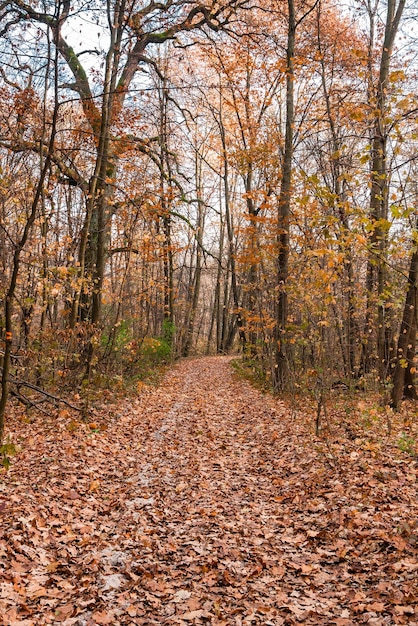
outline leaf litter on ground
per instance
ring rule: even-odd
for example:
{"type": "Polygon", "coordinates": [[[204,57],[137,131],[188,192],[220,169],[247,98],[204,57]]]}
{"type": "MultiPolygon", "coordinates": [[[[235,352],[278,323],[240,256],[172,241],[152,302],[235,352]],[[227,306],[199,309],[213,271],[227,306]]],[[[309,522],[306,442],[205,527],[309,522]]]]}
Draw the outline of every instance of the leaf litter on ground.
{"type": "Polygon", "coordinates": [[[76,421],[66,412],[27,421],[16,409],[9,422],[13,440],[21,444],[8,472],[2,472],[0,490],[0,609],[4,626],[61,625],[65,626],[181,624],[245,625],[320,624],[418,624],[418,543],[417,458],[412,449],[414,439],[408,435],[401,446],[400,431],[384,437],[381,430],[367,433],[330,410],[329,432],[315,437],[314,410],[292,410],[280,399],[262,393],[234,375],[228,357],[208,357],[181,361],[157,388],[143,390],[138,398],[96,407],[91,424],[76,421]]]}

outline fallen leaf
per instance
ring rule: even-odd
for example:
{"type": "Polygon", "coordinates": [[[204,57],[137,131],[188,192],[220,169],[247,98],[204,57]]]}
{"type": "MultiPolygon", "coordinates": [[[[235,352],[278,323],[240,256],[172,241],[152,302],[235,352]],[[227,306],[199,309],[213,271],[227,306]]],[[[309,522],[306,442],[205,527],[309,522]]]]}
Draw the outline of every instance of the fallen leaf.
{"type": "Polygon", "coordinates": [[[191,596],[191,592],[190,592],[186,590],[180,590],[175,593],[172,601],[176,603],[180,603],[185,601],[189,599],[191,596]]]}
{"type": "Polygon", "coordinates": [[[103,591],[118,589],[124,584],[126,579],[122,575],[118,574],[111,574],[113,575],[103,576],[104,584],[103,591]]]}
{"type": "Polygon", "coordinates": [[[137,610],[135,606],[131,604],[131,605],[127,607],[126,611],[130,617],[136,617],[137,613],[137,610]]]}
{"type": "Polygon", "coordinates": [[[81,499],[79,498],[81,498],[80,494],[76,491],[74,490],[70,490],[67,494],[67,498],[71,500],[81,499]]]}
{"type": "Polygon", "coordinates": [[[96,624],[101,625],[106,625],[114,623],[114,614],[113,612],[101,611],[97,611],[92,614],[92,618],[96,624]]]}
{"type": "Polygon", "coordinates": [[[191,621],[195,619],[204,617],[205,618],[210,618],[211,614],[204,610],[200,609],[201,610],[197,610],[185,613],[179,616],[180,618],[181,619],[187,621],[191,621]]]}
{"type": "Polygon", "coordinates": [[[54,562],[50,562],[46,567],[46,571],[49,573],[51,573],[55,572],[60,565],[61,564],[57,561],[52,561],[54,562]]]}
{"type": "Polygon", "coordinates": [[[66,604],[56,609],[55,614],[55,619],[58,621],[63,621],[67,619],[72,616],[75,610],[75,608],[73,604],[66,604]]]}
{"type": "Polygon", "coordinates": [[[415,611],[414,607],[409,605],[395,605],[395,610],[398,615],[405,615],[407,614],[412,615],[416,612],[415,611]]]}

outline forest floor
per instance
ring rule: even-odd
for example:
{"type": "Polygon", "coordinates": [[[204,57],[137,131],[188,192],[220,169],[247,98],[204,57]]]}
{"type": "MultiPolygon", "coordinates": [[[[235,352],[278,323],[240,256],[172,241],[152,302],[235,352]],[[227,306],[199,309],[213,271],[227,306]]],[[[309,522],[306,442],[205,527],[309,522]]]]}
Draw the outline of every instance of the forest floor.
{"type": "Polygon", "coordinates": [[[227,357],[188,359],[173,367],[158,387],[143,386],[138,397],[95,407],[90,424],[78,421],[65,410],[56,415],[28,417],[17,411],[9,418],[9,429],[20,446],[9,470],[0,474],[0,621],[4,626],[58,624],[63,626],[192,624],[232,625],[333,624],[418,624],[418,533],[417,458],[413,440],[394,423],[390,436],[371,409],[361,424],[348,413],[337,419],[332,412],[337,403],[329,398],[328,424],[321,436],[315,436],[315,405],[302,411],[255,389],[236,376],[227,357]]]}

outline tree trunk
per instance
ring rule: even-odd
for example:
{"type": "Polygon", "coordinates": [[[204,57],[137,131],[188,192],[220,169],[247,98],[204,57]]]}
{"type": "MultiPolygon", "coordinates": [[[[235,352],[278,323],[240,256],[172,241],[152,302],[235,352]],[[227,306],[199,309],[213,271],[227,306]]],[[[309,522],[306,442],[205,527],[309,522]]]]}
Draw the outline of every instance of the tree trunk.
{"type": "Polygon", "coordinates": [[[415,398],[417,396],[414,383],[414,376],[413,371],[414,365],[417,323],[417,296],[418,274],[418,250],[415,243],[415,247],[411,259],[408,280],[406,297],[396,354],[395,366],[393,371],[392,380],[391,404],[395,410],[399,408],[401,401],[404,396],[415,398]]]}
{"type": "MultiPolygon", "coordinates": [[[[231,288],[235,313],[236,317],[240,340],[243,348],[247,342],[246,333],[244,327],[244,321],[242,317],[242,310],[236,270],[234,236],[234,231],[230,207],[229,168],[226,140],[226,131],[223,123],[222,102],[222,98],[220,98],[219,125],[223,154],[223,165],[224,169],[222,179],[223,179],[225,210],[225,217],[228,246],[229,266],[231,278],[231,288]]],[[[222,349],[225,350],[225,335],[227,316],[227,303],[225,300],[224,305],[224,314],[222,349]]],[[[227,284],[225,288],[227,291],[227,284]]]]}
{"type": "Polygon", "coordinates": [[[5,413],[7,404],[9,388],[9,381],[13,336],[13,303],[19,275],[21,260],[21,255],[25,247],[34,226],[38,213],[38,209],[42,196],[46,179],[52,163],[51,156],[54,148],[57,126],[59,102],[58,101],[58,62],[56,57],[54,63],[54,107],[47,153],[43,164],[41,168],[40,176],[36,188],[29,215],[26,222],[21,238],[15,245],[13,257],[11,278],[7,290],[4,303],[4,310],[5,348],[3,358],[3,364],[1,381],[0,412],[0,444],[2,443],[4,435],[5,423],[5,413]]]}
{"type": "Polygon", "coordinates": [[[278,291],[276,307],[275,342],[275,367],[272,377],[275,390],[280,390],[285,387],[288,377],[288,362],[286,348],[286,328],[288,313],[288,302],[286,286],[288,276],[289,254],[289,221],[291,196],[293,153],[294,103],[294,82],[295,78],[294,65],[296,26],[295,5],[294,0],[288,0],[287,68],[286,73],[286,120],[285,141],[278,211],[278,226],[277,243],[278,247],[277,266],[277,287],[278,291]]]}
{"type": "Polygon", "coordinates": [[[345,206],[345,190],[341,175],[344,171],[343,161],[340,157],[343,150],[344,139],[339,134],[335,118],[336,114],[333,109],[330,92],[326,82],[326,67],[324,57],[324,53],[321,36],[320,6],[317,15],[317,36],[321,67],[321,80],[325,103],[328,123],[330,128],[332,153],[330,163],[332,174],[332,184],[329,189],[335,197],[334,210],[340,221],[341,233],[339,240],[339,247],[345,258],[344,263],[344,269],[346,273],[347,286],[345,290],[347,306],[345,324],[345,338],[338,332],[341,345],[345,372],[346,376],[350,377],[354,376],[356,368],[356,335],[357,325],[355,319],[356,314],[353,263],[351,246],[347,242],[350,232],[350,227],[345,206]]]}
{"type": "Polygon", "coordinates": [[[196,233],[195,237],[196,241],[196,265],[192,283],[192,298],[188,320],[185,340],[182,352],[184,357],[189,356],[192,347],[195,324],[199,300],[201,283],[202,265],[202,252],[204,224],[205,219],[202,198],[202,164],[196,151],[195,162],[195,174],[197,197],[198,201],[197,205],[198,217],[197,215],[196,233]]]}
{"type": "Polygon", "coordinates": [[[386,287],[386,256],[388,233],[388,198],[389,176],[387,165],[387,123],[385,119],[387,115],[387,93],[391,60],[394,43],[405,4],[405,0],[392,0],[388,0],[384,39],[381,55],[379,75],[375,93],[370,95],[374,106],[375,120],[371,145],[371,180],[370,217],[373,228],[370,243],[370,254],[368,262],[366,285],[367,291],[367,303],[365,335],[363,346],[363,371],[367,371],[371,357],[372,346],[370,340],[372,325],[373,292],[376,288],[377,304],[377,338],[376,353],[378,361],[378,374],[382,382],[387,378],[389,364],[389,334],[387,328],[387,299],[385,295],[386,287]]]}
{"type": "Polygon", "coordinates": [[[407,352],[407,367],[405,371],[404,392],[404,397],[414,400],[418,400],[418,395],[416,387],[416,378],[415,374],[416,366],[416,348],[417,326],[417,316],[418,296],[416,296],[415,303],[415,314],[412,321],[407,352]]]}

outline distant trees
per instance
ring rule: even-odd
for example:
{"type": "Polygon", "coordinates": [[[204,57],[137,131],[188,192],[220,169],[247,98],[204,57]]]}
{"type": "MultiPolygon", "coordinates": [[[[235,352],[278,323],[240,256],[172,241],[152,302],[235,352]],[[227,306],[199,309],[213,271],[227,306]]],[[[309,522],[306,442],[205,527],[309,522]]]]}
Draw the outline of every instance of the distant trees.
{"type": "MultiPolygon", "coordinates": [[[[101,306],[110,224],[117,207],[118,166],[121,147],[125,148],[128,140],[125,115],[131,88],[141,66],[153,66],[156,62],[145,54],[148,48],[162,45],[182,33],[204,28],[217,32],[230,22],[235,8],[245,3],[239,1],[204,5],[185,2],[160,4],[107,0],[90,9],[57,0],[50,10],[40,11],[38,5],[20,1],[4,3],[5,32],[20,24],[28,28],[40,26],[39,37],[45,31],[59,54],[61,89],[77,98],[84,118],[84,131],[89,137],[91,156],[86,164],[89,171],[80,168],[81,163],[68,172],[68,157],[55,158],[55,164],[68,182],[84,190],[86,197],[85,217],[79,248],[79,288],[74,296],[72,320],[78,319],[97,324],[101,318],[101,306]],[[81,19],[91,23],[87,31],[94,30],[105,46],[91,50],[81,45],[77,51],[66,35],[70,28],[83,28],[81,19]],[[89,64],[93,53],[99,58],[99,68],[90,73],[81,55],[87,55],[89,64]],[[84,289],[85,278],[91,283],[91,289],[84,289]]],[[[141,144],[142,137],[137,138],[141,144]]]]}

